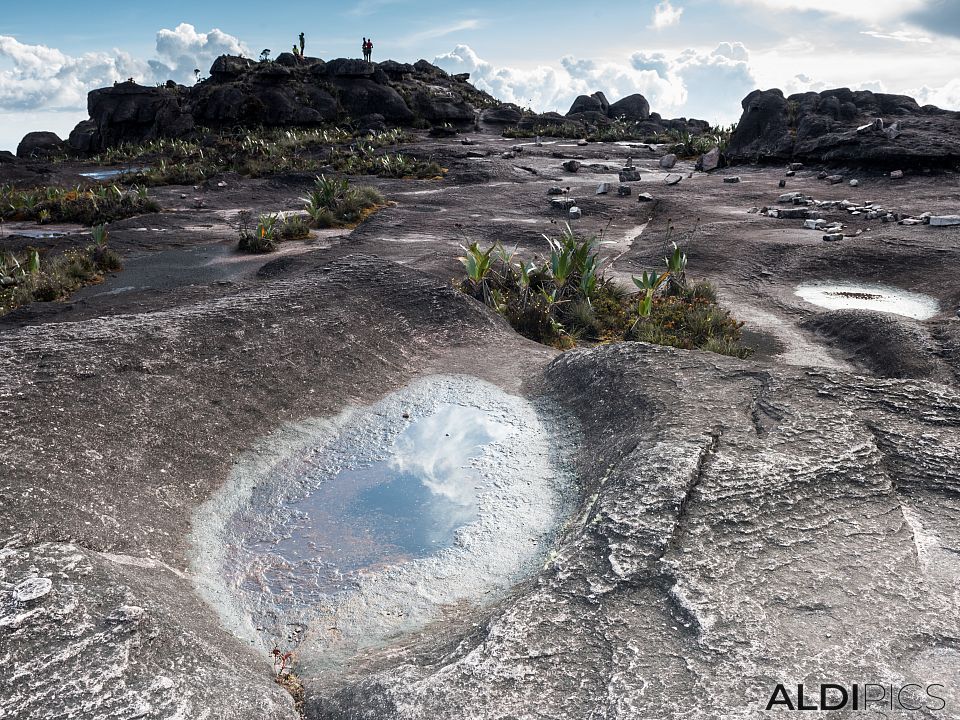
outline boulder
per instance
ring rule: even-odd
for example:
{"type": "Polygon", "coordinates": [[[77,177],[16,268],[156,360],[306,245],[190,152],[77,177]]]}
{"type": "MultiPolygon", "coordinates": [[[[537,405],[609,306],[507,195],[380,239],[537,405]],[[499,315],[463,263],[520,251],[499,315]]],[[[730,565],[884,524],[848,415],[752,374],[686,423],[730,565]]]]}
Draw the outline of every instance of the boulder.
{"type": "Polygon", "coordinates": [[[594,96],[580,95],[574,101],[566,115],[569,116],[587,112],[593,112],[605,115],[601,101],[594,96]]]}
{"type": "Polygon", "coordinates": [[[722,157],[718,147],[714,147],[709,151],[701,156],[696,163],[696,169],[705,172],[710,172],[720,167],[722,157]]]}
{"type": "Polygon", "coordinates": [[[337,58],[339,59],[330,60],[325,63],[325,73],[331,77],[340,78],[371,78],[374,74],[376,66],[361,59],[347,58],[337,58]]]}
{"type": "Polygon", "coordinates": [[[41,131],[27,133],[18,145],[16,153],[19,158],[35,158],[44,157],[58,152],[64,149],[65,143],[59,136],[52,132],[41,131]]]}
{"type": "MultiPolygon", "coordinates": [[[[125,142],[140,144],[164,137],[181,137],[191,134],[195,127],[194,119],[184,105],[184,92],[179,89],[174,90],[164,87],[148,87],[126,82],[93,91],[88,95],[88,111],[99,132],[99,149],[116,145],[125,142]]],[[[209,84],[212,88],[216,83],[209,84]]]]}
{"type": "Polygon", "coordinates": [[[9,151],[4,150],[0,152],[0,164],[9,164],[16,163],[18,159],[14,154],[9,151]]]}
{"type": "Polygon", "coordinates": [[[416,71],[424,75],[436,78],[445,78],[449,77],[447,72],[438,66],[434,65],[423,59],[419,59],[413,66],[416,71]]]}
{"type": "Polygon", "coordinates": [[[243,57],[226,55],[222,55],[217,58],[212,65],[209,72],[211,78],[216,81],[220,82],[232,80],[248,71],[255,64],[252,60],[243,57]]]}
{"type": "Polygon", "coordinates": [[[459,124],[470,123],[474,121],[475,115],[473,107],[468,103],[455,91],[435,86],[426,86],[411,93],[409,97],[409,107],[416,115],[434,123],[448,123],[459,124]]]}
{"type": "Polygon", "coordinates": [[[509,103],[504,103],[495,107],[485,109],[480,116],[483,122],[494,124],[507,124],[514,125],[520,122],[523,113],[519,106],[509,103]]]}
{"type": "Polygon", "coordinates": [[[581,166],[581,164],[578,160],[572,159],[566,161],[562,163],[562,167],[567,171],[573,173],[577,173],[581,166]]]}
{"type": "Polygon", "coordinates": [[[301,62],[299,58],[290,51],[281,53],[276,57],[275,62],[277,64],[284,67],[291,68],[298,66],[301,62]]]}
{"type": "Polygon", "coordinates": [[[351,116],[360,117],[374,113],[381,114],[388,122],[407,123],[413,120],[415,116],[398,92],[391,87],[378,84],[368,79],[335,78],[332,83],[337,88],[342,109],[351,116]]]}
{"type": "Polygon", "coordinates": [[[632,94],[610,105],[607,111],[608,116],[612,118],[617,118],[621,117],[631,121],[644,121],[650,118],[650,110],[649,103],[643,95],[639,94],[632,94]]]}
{"type": "Polygon", "coordinates": [[[677,160],[677,156],[671,153],[665,155],[661,157],[658,164],[661,169],[672,169],[676,164],[677,160]]]}
{"type": "Polygon", "coordinates": [[[67,143],[70,149],[76,153],[83,155],[92,154],[99,148],[100,144],[99,131],[96,122],[88,119],[80,122],[70,133],[67,143]]]}
{"type": "Polygon", "coordinates": [[[406,63],[402,63],[392,60],[387,60],[377,64],[377,66],[391,81],[400,81],[416,72],[416,70],[412,64],[406,63]]]}
{"type": "Polygon", "coordinates": [[[786,160],[792,157],[793,141],[790,132],[787,101],[779,89],[763,91],[756,90],[749,94],[742,102],[743,113],[730,140],[728,154],[741,160],[786,160]]]}

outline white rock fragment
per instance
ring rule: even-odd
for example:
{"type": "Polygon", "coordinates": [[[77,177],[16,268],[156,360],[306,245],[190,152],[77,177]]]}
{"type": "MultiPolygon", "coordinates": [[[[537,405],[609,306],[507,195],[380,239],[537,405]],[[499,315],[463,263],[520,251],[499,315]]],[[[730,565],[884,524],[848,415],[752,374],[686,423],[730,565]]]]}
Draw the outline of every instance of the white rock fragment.
{"type": "Polygon", "coordinates": [[[900,179],[904,177],[904,172],[901,170],[895,170],[890,172],[889,177],[892,179],[900,179]]]}
{"type": "Polygon", "coordinates": [[[938,227],[960,225],[960,215],[946,215],[942,216],[931,216],[928,223],[932,226],[940,226],[938,227]]]}
{"type": "Polygon", "coordinates": [[[578,219],[582,217],[582,212],[580,208],[576,206],[572,206],[569,211],[569,217],[572,219],[578,219]]]}
{"type": "Polygon", "coordinates": [[[859,181],[857,179],[853,179],[849,181],[849,185],[852,187],[856,187],[859,185],[859,181]]]}
{"type": "Polygon", "coordinates": [[[13,597],[16,602],[20,603],[24,603],[36,600],[48,594],[52,589],[52,582],[49,578],[39,577],[33,577],[25,580],[16,585],[13,590],[13,597]]]}

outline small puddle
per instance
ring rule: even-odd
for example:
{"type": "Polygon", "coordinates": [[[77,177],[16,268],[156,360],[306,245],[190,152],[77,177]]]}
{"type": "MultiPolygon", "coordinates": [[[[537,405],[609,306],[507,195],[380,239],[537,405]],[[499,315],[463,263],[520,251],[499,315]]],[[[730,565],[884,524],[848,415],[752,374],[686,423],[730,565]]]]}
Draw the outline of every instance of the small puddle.
{"type": "Polygon", "coordinates": [[[798,284],[794,293],[808,303],[833,310],[842,309],[862,309],[896,314],[920,320],[928,319],[939,312],[938,300],[926,295],[907,291],[890,286],[878,284],[851,284],[824,282],[798,284]]]}
{"type": "Polygon", "coordinates": [[[110,169],[85,172],[78,173],[80,176],[89,178],[95,180],[105,180],[118,177],[122,175],[144,172],[150,168],[149,167],[136,167],[114,168],[110,169]]]}
{"type": "Polygon", "coordinates": [[[368,407],[350,409],[333,418],[312,420],[280,430],[239,463],[221,492],[200,510],[194,524],[195,569],[201,591],[231,632],[268,650],[275,645],[297,649],[299,662],[313,669],[337,669],[364,647],[378,647],[449,614],[450,608],[483,605],[540,567],[555,531],[565,516],[572,481],[556,448],[572,448],[572,431],[548,431],[536,406],[471,377],[437,376],[421,380],[368,407]]]}

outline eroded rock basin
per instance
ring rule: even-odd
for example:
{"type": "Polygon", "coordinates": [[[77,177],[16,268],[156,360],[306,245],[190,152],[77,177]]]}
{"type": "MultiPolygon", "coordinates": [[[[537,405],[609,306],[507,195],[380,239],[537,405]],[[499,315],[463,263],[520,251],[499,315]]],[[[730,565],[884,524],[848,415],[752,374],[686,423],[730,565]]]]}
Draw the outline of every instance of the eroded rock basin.
{"type": "Polygon", "coordinates": [[[378,647],[447,615],[454,605],[481,606],[539,568],[565,514],[571,485],[563,457],[555,448],[572,446],[569,432],[545,424],[546,411],[479,380],[461,376],[432,376],[392,394],[372,406],[348,409],[336,417],[309,421],[280,430],[238,464],[224,490],[200,510],[194,534],[195,565],[203,593],[232,632],[268,652],[272,647],[297,648],[299,666],[311,673],[337,669],[365,647],[378,647]]]}
{"type": "Polygon", "coordinates": [[[937,300],[929,296],[886,285],[862,283],[824,282],[813,282],[798,285],[795,290],[795,294],[809,303],[832,310],[849,309],[860,309],[891,313],[922,320],[932,317],[939,312],[939,304],[937,300]]]}

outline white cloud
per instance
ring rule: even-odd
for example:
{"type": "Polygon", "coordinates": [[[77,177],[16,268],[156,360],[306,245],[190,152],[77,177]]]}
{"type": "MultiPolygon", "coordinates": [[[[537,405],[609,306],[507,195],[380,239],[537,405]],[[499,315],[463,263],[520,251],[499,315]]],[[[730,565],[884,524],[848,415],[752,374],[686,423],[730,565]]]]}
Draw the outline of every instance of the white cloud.
{"type": "Polygon", "coordinates": [[[45,45],[29,45],[19,42],[15,37],[0,35],[0,57],[11,61],[12,67],[0,72],[0,111],[28,111],[40,109],[51,111],[85,109],[88,91],[131,78],[148,85],[172,79],[183,83],[192,81],[195,67],[205,73],[216,57],[221,54],[249,54],[247,48],[236,38],[215,29],[207,33],[198,33],[193,26],[185,23],[172,30],[161,30],[156,37],[156,59],[141,61],[118,49],[108,52],[94,52],[71,56],[45,45]]]}
{"type": "Polygon", "coordinates": [[[664,0],[655,6],[650,27],[659,30],[679,23],[683,11],[682,7],[674,8],[668,0],[664,0]]]}
{"type": "Polygon", "coordinates": [[[953,78],[944,85],[937,88],[932,88],[924,86],[912,93],[917,101],[920,105],[930,104],[935,105],[941,108],[953,110],[960,110],[960,78],[953,78]]]}
{"type": "Polygon", "coordinates": [[[435,58],[434,63],[451,72],[471,72],[471,83],[502,100],[531,107],[538,111],[567,111],[577,95],[601,91],[613,102],[627,95],[641,93],[647,98],[653,110],[666,117],[682,115],[726,123],[735,121],[740,116],[740,100],[757,86],[749,63],[750,54],[742,43],[722,43],[709,54],[688,49],[671,58],[663,53],[634,53],[623,63],[577,58],[566,56],[559,61],[559,67],[544,65],[531,69],[497,67],[481,58],[468,45],[459,45],[451,52],[435,58]]]}
{"type": "Polygon", "coordinates": [[[883,20],[905,16],[912,12],[923,8],[926,0],[727,0],[728,2],[739,5],[751,5],[777,12],[803,12],[810,11],[872,23],[883,20]]]}
{"type": "Polygon", "coordinates": [[[929,44],[935,42],[928,36],[904,30],[888,32],[884,32],[873,30],[869,31],[861,31],[860,34],[872,37],[878,39],[890,40],[902,42],[929,44]]]}
{"type": "Polygon", "coordinates": [[[407,47],[415,46],[425,41],[442,37],[458,32],[469,30],[474,30],[482,27],[483,23],[477,19],[469,19],[451,25],[441,26],[432,28],[407,36],[401,44],[402,46],[407,47]]]}

